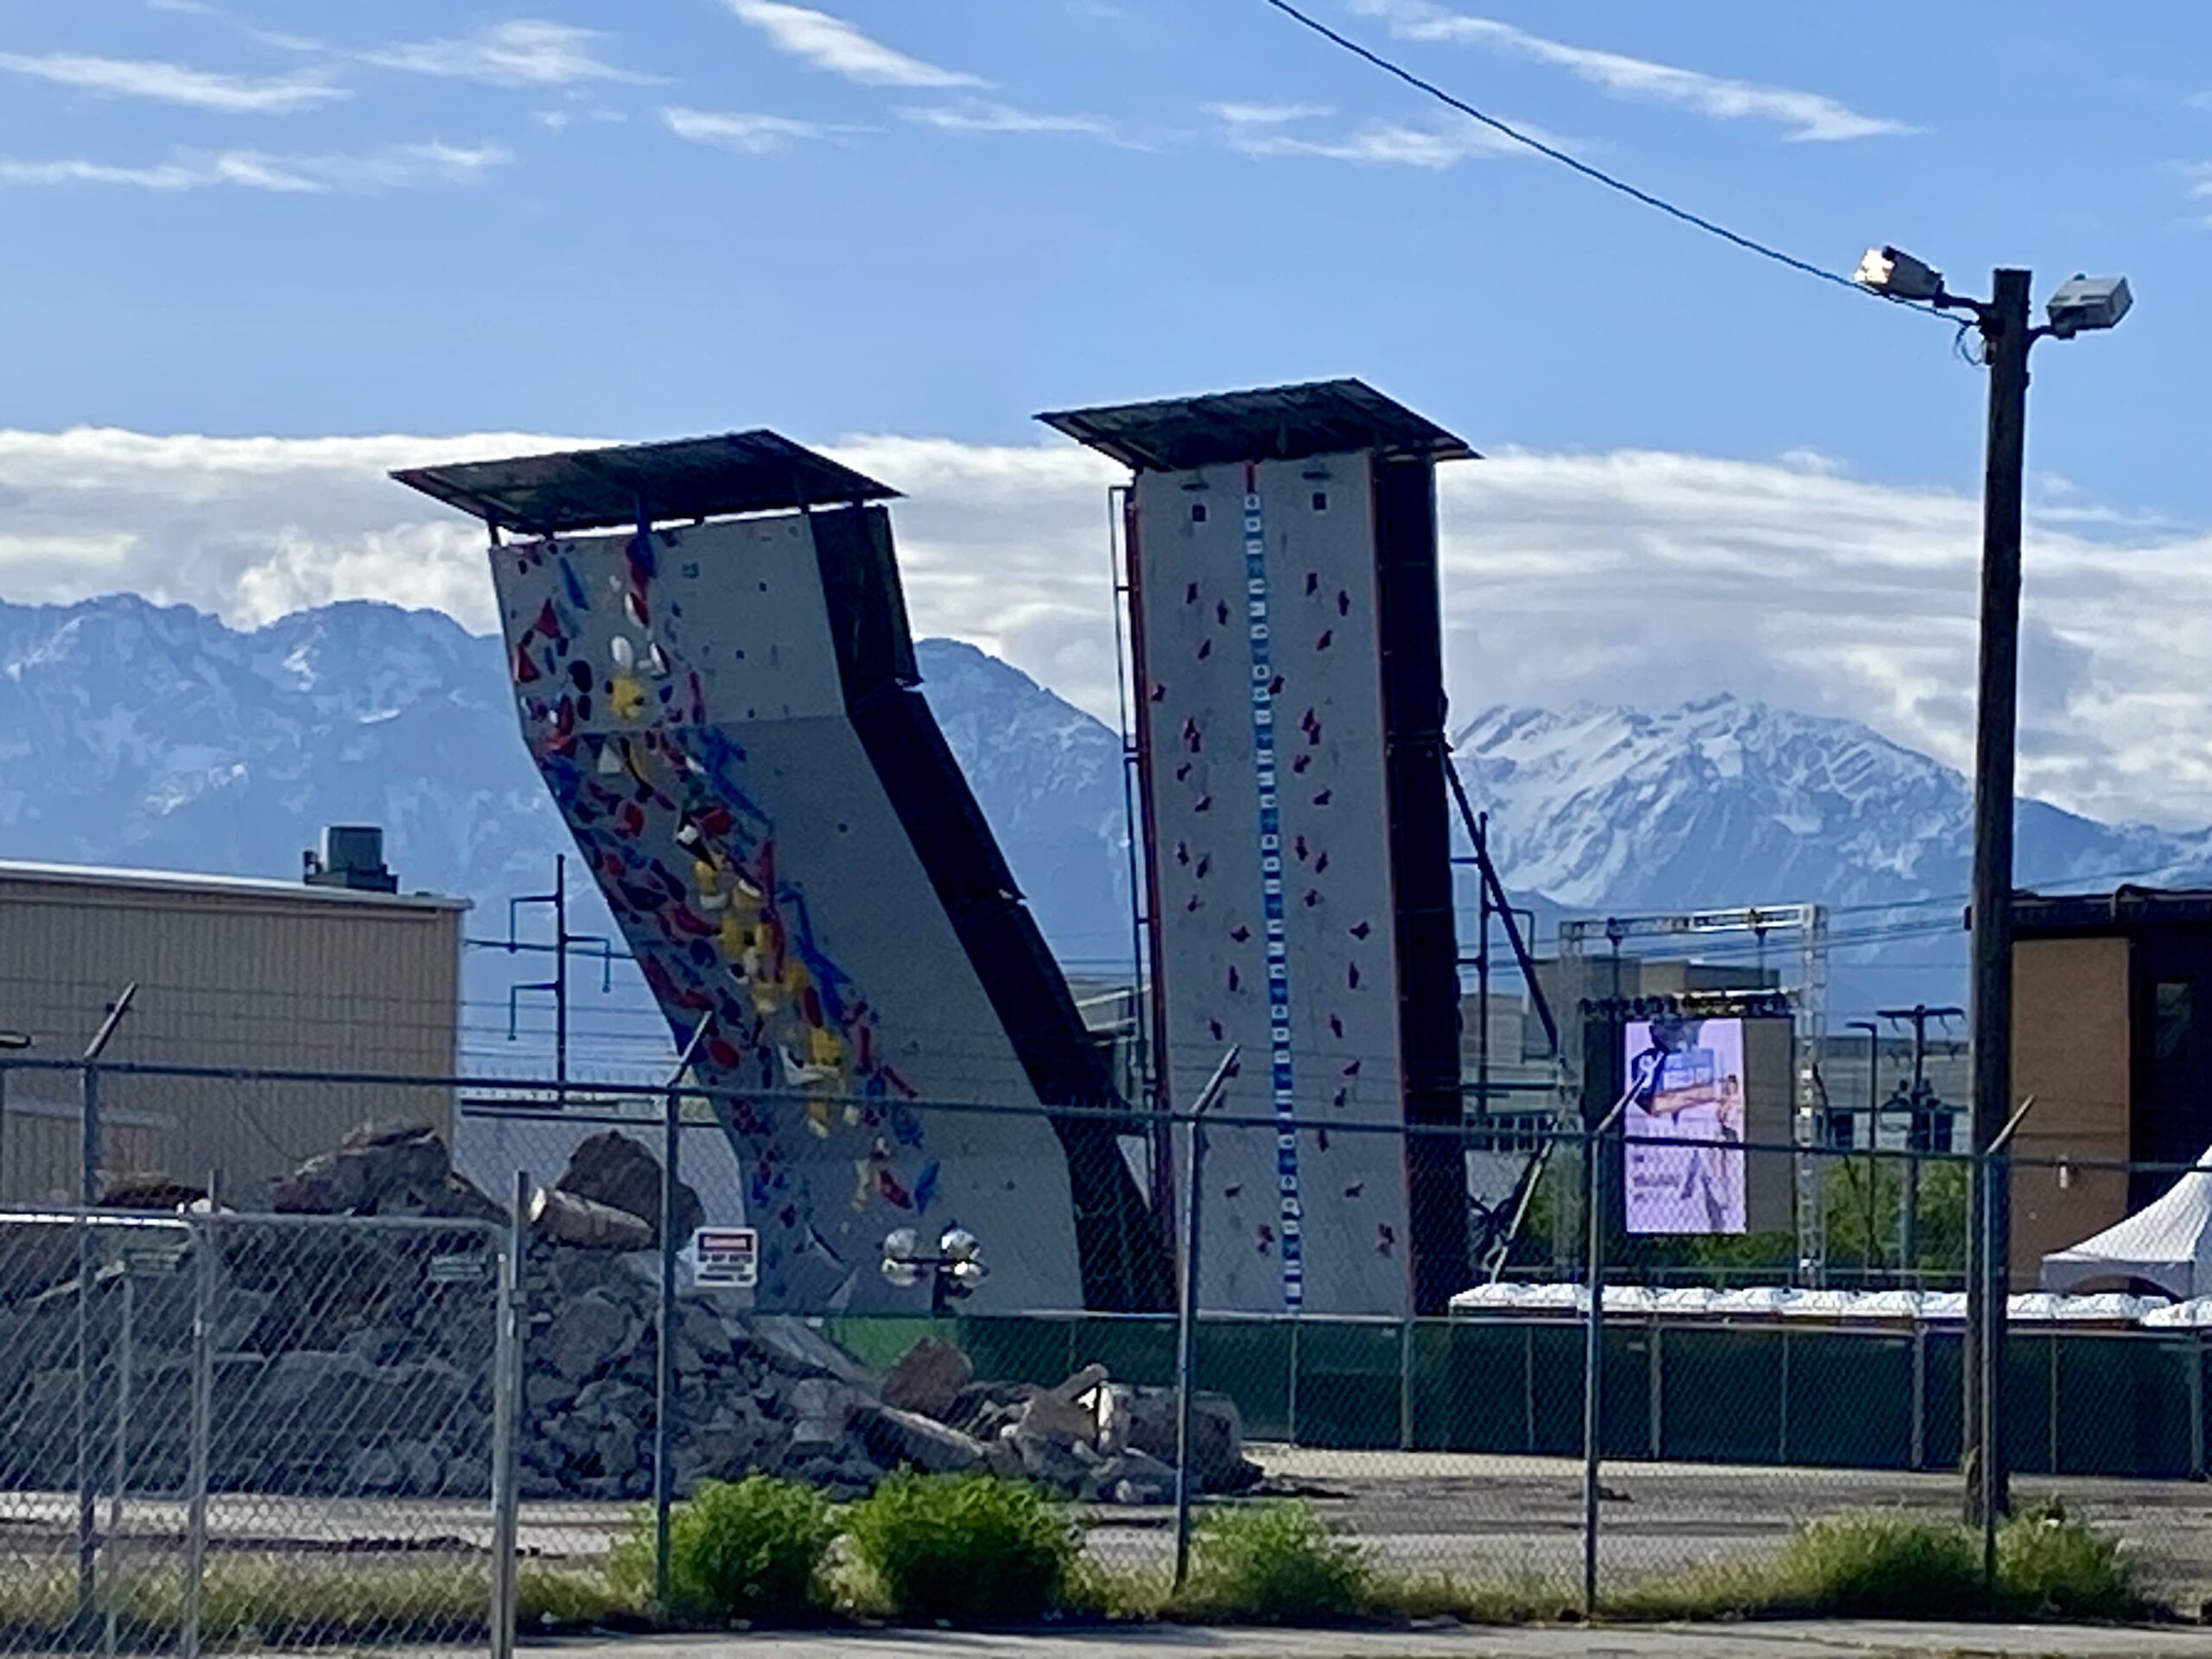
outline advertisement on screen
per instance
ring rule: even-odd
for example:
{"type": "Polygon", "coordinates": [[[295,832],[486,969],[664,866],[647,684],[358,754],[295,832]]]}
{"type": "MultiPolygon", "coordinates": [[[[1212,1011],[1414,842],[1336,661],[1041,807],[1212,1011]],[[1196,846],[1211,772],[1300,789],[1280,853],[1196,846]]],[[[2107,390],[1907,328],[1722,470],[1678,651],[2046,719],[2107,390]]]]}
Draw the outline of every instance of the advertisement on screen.
{"type": "Polygon", "coordinates": [[[1630,1235],[1740,1235],[1746,1231],[1745,1135],[1745,1065],[1741,1019],[1687,1019],[1630,1022],[1624,1027],[1624,1076],[1627,1081],[1628,1104],[1624,1118],[1625,1229],[1630,1235]]]}

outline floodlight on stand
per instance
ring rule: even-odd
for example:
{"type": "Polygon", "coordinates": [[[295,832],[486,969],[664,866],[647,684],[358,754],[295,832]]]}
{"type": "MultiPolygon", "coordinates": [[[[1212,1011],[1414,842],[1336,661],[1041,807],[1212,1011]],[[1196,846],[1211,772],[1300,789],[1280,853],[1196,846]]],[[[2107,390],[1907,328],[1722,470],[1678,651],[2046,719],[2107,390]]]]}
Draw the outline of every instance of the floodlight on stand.
{"type": "Polygon", "coordinates": [[[0,1031],[0,1050],[10,1051],[19,1051],[28,1049],[33,1046],[33,1039],[26,1033],[10,1031],[0,1031]]]}
{"type": "Polygon", "coordinates": [[[926,1270],[925,1265],[919,1260],[919,1242],[916,1231],[910,1228],[899,1228],[888,1233],[883,1240],[880,1269],[885,1279],[894,1286],[904,1288],[915,1287],[921,1282],[926,1270]]]}
{"type": "Polygon", "coordinates": [[[980,1240],[965,1229],[955,1228],[947,1230],[939,1240],[939,1252],[950,1262],[956,1264],[973,1262],[981,1252],[980,1240]]]}
{"type": "Polygon", "coordinates": [[[987,1276],[988,1269],[980,1261],[969,1259],[955,1262],[950,1265],[950,1274],[961,1292],[971,1291],[987,1276]]]}
{"type": "Polygon", "coordinates": [[[890,1284],[899,1288],[912,1288],[921,1283],[925,1269],[912,1262],[901,1260],[887,1255],[880,1263],[882,1274],[890,1284]]]}
{"type": "Polygon", "coordinates": [[[1853,277],[1853,282],[1886,297],[1908,302],[1935,302],[1943,295],[1942,273],[1896,247],[1885,245],[1868,248],[1853,277]]]}

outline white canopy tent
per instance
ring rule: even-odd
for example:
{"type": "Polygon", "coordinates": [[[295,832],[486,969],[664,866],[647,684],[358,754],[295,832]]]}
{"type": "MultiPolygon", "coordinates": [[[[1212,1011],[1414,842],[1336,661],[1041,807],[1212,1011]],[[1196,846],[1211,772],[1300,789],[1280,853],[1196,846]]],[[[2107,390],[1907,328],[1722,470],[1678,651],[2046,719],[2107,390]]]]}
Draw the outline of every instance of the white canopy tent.
{"type": "Polygon", "coordinates": [[[2148,1206],[2087,1241],[2044,1256],[2039,1280],[2044,1290],[2064,1294],[2096,1281],[2132,1279],[2156,1285],[2178,1300],[2212,1295],[2212,1148],[2208,1150],[2191,1172],[2185,1173],[2171,1191],[2148,1206]]]}

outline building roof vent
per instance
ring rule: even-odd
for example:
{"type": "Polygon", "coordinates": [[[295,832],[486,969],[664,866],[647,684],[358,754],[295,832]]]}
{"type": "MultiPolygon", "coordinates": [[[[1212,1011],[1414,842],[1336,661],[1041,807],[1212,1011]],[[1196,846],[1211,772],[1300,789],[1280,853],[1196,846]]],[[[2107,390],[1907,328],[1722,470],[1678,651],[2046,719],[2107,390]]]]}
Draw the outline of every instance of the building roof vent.
{"type": "Polygon", "coordinates": [[[325,829],[321,855],[311,849],[303,854],[304,880],[307,885],[363,892],[394,893],[398,890],[396,878],[384,862],[384,836],[378,826],[333,826],[325,829]]]}

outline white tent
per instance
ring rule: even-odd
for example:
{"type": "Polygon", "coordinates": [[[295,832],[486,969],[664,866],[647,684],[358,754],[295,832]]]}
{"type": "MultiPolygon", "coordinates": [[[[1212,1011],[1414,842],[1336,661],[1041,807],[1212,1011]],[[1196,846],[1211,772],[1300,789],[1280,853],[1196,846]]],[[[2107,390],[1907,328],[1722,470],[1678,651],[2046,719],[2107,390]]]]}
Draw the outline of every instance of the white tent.
{"type": "Polygon", "coordinates": [[[2153,1283],[2177,1300],[2212,1295],[2212,1148],[2207,1151],[2192,1171],[2183,1175],[2168,1194],[2089,1240],[2043,1257],[2040,1281],[2044,1290],[2068,1294],[2088,1283],[2117,1278],[2153,1283]]]}

